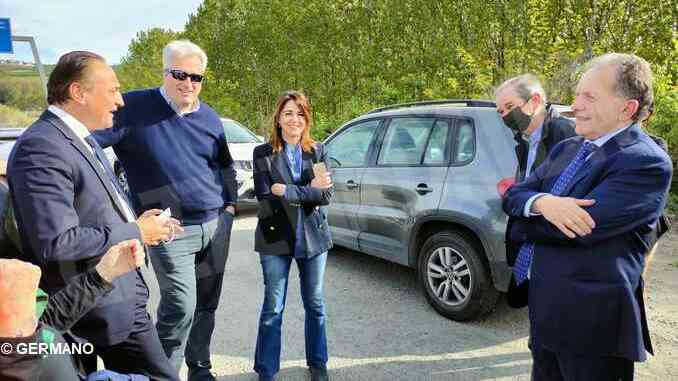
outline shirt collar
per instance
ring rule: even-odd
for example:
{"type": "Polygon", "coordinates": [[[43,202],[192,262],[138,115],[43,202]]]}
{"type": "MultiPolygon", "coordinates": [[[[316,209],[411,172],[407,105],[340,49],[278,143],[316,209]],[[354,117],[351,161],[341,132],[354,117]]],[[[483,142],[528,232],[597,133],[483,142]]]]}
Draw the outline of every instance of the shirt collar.
{"type": "Polygon", "coordinates": [[[285,143],[285,152],[289,155],[298,153],[300,149],[300,145],[298,144],[294,145],[285,143]]]}
{"type": "Polygon", "coordinates": [[[634,125],[634,123],[632,123],[627,126],[618,130],[614,131],[591,141],[589,140],[585,140],[588,142],[592,143],[598,147],[602,147],[605,143],[617,135],[626,130],[630,127],[634,125]]]}
{"type": "MultiPolygon", "coordinates": [[[[48,110],[59,117],[82,141],[91,134],[87,127],[77,119],[73,116],[59,107],[54,105],[49,105],[48,110]]],[[[85,145],[88,147],[90,145],[85,145]]]]}
{"type": "Polygon", "coordinates": [[[168,95],[163,85],[159,89],[160,93],[165,100],[172,109],[180,116],[182,116],[198,111],[200,107],[200,103],[199,99],[196,99],[196,100],[189,110],[185,112],[180,112],[178,107],[171,99],[168,95]]]}
{"type": "Polygon", "coordinates": [[[528,137],[528,140],[531,146],[535,144],[541,140],[542,132],[544,123],[542,122],[539,127],[532,132],[528,137]]]}

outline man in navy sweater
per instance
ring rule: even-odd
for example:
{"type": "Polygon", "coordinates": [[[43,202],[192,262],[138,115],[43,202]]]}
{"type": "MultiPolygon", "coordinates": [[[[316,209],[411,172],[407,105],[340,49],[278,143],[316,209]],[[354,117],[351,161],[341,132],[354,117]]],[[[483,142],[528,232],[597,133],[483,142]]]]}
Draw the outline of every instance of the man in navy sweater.
{"type": "Polygon", "coordinates": [[[164,79],[162,87],[129,92],[123,95],[125,106],[118,111],[114,128],[96,134],[97,140],[102,147],[112,146],[125,169],[134,207],[138,211],[154,208],[163,209],[169,208],[173,216],[182,222],[184,232],[151,248],[151,260],[160,285],[161,296],[156,325],[164,350],[170,361],[178,371],[185,355],[189,370],[189,380],[212,380],[209,346],[214,326],[214,316],[219,302],[237,195],[235,173],[220,118],[212,108],[198,99],[208,58],[200,47],[188,41],[172,41],[163,50],[164,79]]]}

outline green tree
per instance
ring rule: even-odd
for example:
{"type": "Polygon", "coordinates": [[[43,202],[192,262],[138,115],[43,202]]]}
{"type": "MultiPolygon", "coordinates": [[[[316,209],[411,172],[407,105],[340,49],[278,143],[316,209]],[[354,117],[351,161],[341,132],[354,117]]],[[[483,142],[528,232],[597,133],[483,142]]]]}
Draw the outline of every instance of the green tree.
{"type": "Polygon", "coordinates": [[[122,59],[117,71],[122,88],[126,90],[137,89],[157,86],[161,83],[162,77],[162,49],[166,44],[175,39],[181,38],[181,34],[170,30],[166,30],[158,28],[154,28],[147,31],[140,31],[129,45],[128,52],[122,59]]]}

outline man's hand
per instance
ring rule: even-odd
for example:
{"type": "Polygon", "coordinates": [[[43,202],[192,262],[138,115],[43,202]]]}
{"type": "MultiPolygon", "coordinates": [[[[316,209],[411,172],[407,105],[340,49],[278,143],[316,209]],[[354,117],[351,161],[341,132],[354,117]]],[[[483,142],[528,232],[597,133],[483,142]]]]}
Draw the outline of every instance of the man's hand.
{"type": "Polygon", "coordinates": [[[582,237],[591,233],[595,225],[595,221],[591,218],[590,214],[583,209],[583,207],[594,205],[595,200],[591,200],[577,199],[569,197],[561,197],[550,195],[545,195],[535,200],[532,209],[541,214],[548,221],[555,226],[564,234],[570,238],[582,237]]]}
{"type": "Polygon", "coordinates": [[[225,211],[229,213],[234,216],[235,214],[235,207],[233,205],[229,205],[225,207],[225,211]]]}
{"type": "Polygon", "coordinates": [[[144,264],[145,255],[143,247],[138,240],[128,240],[119,243],[111,247],[104,255],[96,266],[96,270],[103,279],[110,283],[116,278],[129,272],[139,267],[144,264]]]}
{"type": "Polygon", "coordinates": [[[311,182],[311,186],[320,189],[326,189],[332,187],[332,183],[331,176],[329,172],[322,172],[317,176],[313,178],[311,182]]]}
{"type": "Polygon", "coordinates": [[[151,209],[144,212],[136,221],[141,231],[142,239],[144,244],[152,245],[156,245],[163,241],[168,240],[176,234],[183,232],[183,228],[181,226],[179,221],[173,218],[161,216],[162,210],[158,209],[151,209]]]}
{"type": "Polygon", "coordinates": [[[272,193],[277,196],[281,197],[284,196],[284,195],[286,191],[286,185],[284,184],[276,183],[271,186],[271,193],[272,193]]]}

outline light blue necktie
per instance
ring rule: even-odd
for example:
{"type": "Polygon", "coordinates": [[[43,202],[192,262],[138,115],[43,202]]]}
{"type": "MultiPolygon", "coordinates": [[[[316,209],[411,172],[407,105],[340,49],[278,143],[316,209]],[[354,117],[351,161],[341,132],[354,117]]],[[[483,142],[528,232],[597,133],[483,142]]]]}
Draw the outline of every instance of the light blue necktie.
{"type": "MultiPolygon", "coordinates": [[[[552,188],[550,194],[558,196],[562,193],[585,162],[588,156],[592,153],[596,146],[589,142],[585,142],[575,156],[568,166],[561,174],[552,188]]],[[[533,242],[527,242],[522,245],[518,254],[516,262],[513,268],[514,277],[517,285],[519,285],[527,279],[528,270],[530,267],[535,246],[533,242]]]]}

